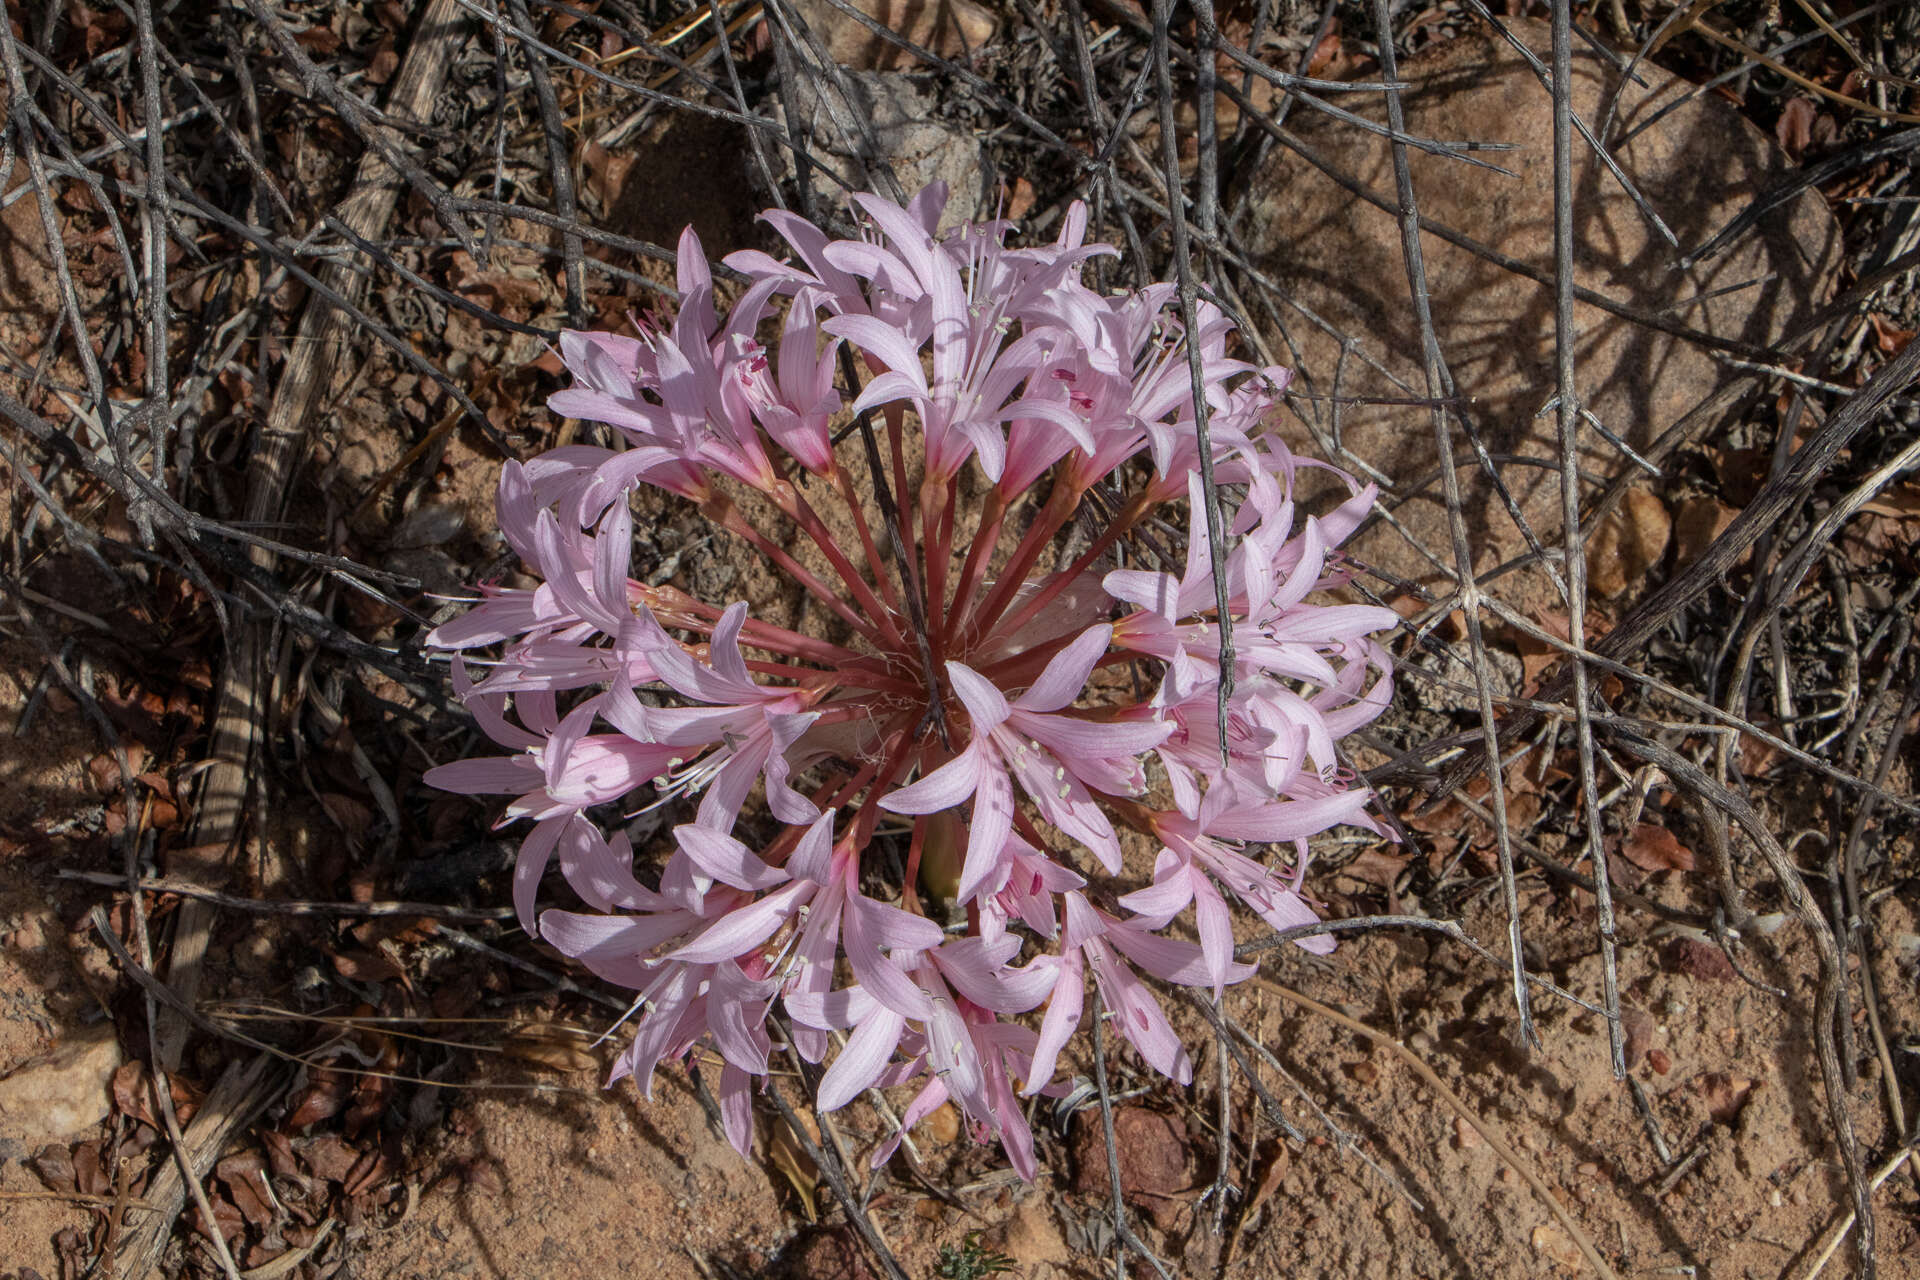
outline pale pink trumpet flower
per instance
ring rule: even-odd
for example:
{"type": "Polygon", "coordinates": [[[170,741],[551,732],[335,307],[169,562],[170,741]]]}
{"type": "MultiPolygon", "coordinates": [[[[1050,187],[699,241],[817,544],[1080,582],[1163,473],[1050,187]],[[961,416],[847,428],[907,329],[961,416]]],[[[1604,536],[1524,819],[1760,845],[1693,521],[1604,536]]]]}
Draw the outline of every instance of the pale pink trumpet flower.
{"type": "Polygon", "coordinates": [[[691,230],[679,242],[679,311],[627,335],[566,333],[559,347],[574,384],[551,398],[554,412],[605,425],[622,448],[569,445],[502,471],[500,529],[540,586],[495,590],[429,638],[445,650],[498,650],[478,685],[456,657],[455,689],[505,754],[442,765],[427,780],[452,791],[510,796],[502,822],[530,819],[512,897],[530,932],[544,874],[556,863],[573,901],[537,915],[540,937],[636,996],[634,1035],[615,1072],[647,1091],[660,1063],[692,1058],[713,1068],[727,1137],[744,1152],[752,1138],[753,1094],[784,1047],[824,1067],[815,1101],[832,1110],[873,1089],[918,1083],[904,1126],[949,1101],[1027,1177],[1036,1160],[1020,1097],[1058,1091],[1093,982],[1122,1040],[1158,1073],[1185,1084],[1192,1061],[1152,984],[1221,991],[1254,972],[1235,956],[1236,920],[1283,930],[1317,920],[1302,882],[1312,837],[1341,824],[1385,834],[1342,758],[1339,740],[1381,715],[1391,697],[1390,610],[1325,598],[1350,580],[1337,549],[1371,509],[1374,489],[1289,453],[1265,428],[1288,374],[1235,359],[1232,321],[1204,301],[1188,334],[1167,284],[1103,297],[1084,283],[1086,212],[1076,205],[1051,244],[1011,248],[1006,222],[975,223],[936,235],[946,193],[930,187],[905,207],[857,196],[863,238],[840,241],[790,213],[767,214],[794,261],[751,250],[727,259],[742,285],[730,309],[691,230]],[[649,485],[687,501],[814,606],[805,626],[632,579],[632,490],[649,485]],[[1213,463],[1231,519],[1225,617],[1219,616],[1206,528],[1188,344],[1200,354],[1213,463]],[[623,820],[682,804],[663,863],[637,867],[623,820]],[[1310,515],[1295,483],[1307,467],[1344,483],[1344,495],[1310,515]],[[906,820],[905,847],[882,857],[882,824],[906,820]],[[1236,652],[1230,695],[1222,699],[1221,630],[1236,652]],[[1185,563],[1167,563],[1166,534],[1183,527],[1185,563]],[[1079,511],[1092,532],[1062,538],[1079,511]],[[839,380],[847,356],[862,381],[839,380]]]}

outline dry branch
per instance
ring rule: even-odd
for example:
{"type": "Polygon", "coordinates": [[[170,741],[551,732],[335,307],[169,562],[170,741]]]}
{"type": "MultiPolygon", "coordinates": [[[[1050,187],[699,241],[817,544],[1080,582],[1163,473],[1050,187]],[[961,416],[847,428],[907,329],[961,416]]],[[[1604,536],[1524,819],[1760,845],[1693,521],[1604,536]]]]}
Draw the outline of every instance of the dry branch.
{"type": "MultiPolygon", "coordinates": [[[[209,768],[200,788],[192,846],[212,853],[174,870],[178,878],[213,889],[240,845],[254,783],[255,749],[268,709],[274,671],[266,627],[244,622],[234,630],[218,688],[209,768]]],[[[273,399],[249,473],[246,519],[255,524],[277,520],[341,353],[353,337],[342,313],[322,297],[310,300],[273,399]]],[[[456,0],[432,0],[423,14],[392,84],[385,113],[400,120],[427,121],[467,29],[456,0]]],[[[395,209],[403,182],[385,152],[370,150],[362,159],[336,217],[357,236],[377,236],[395,209]]],[[[168,980],[187,1004],[195,999],[214,911],[211,904],[191,898],[177,915],[168,980]]],[[[365,290],[366,275],[349,260],[336,260],[322,269],[322,280],[341,297],[356,298],[365,290]]],[[[185,1041],[187,1025],[168,1014],[161,1042],[164,1068],[176,1066],[185,1041]]],[[[255,547],[249,557],[262,572],[272,568],[272,554],[255,547]]]]}

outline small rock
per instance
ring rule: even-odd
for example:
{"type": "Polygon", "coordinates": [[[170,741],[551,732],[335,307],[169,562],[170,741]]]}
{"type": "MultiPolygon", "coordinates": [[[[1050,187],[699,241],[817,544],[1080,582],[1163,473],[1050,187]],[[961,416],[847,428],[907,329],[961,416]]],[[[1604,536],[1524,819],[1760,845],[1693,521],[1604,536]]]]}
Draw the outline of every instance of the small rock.
{"type": "MultiPolygon", "coordinates": [[[[991,12],[970,0],[851,0],[853,6],[910,42],[949,60],[968,56],[995,36],[999,23],[991,12]]],[[[793,9],[824,42],[831,58],[842,65],[863,70],[908,70],[926,66],[916,56],[877,35],[872,29],[825,0],[794,0],[793,9]]]]}
{"type": "Polygon", "coordinates": [[[923,1123],[928,1134],[936,1141],[942,1143],[952,1143],[959,1139],[961,1130],[957,1112],[951,1104],[947,1103],[942,1105],[927,1116],[923,1123]]]}
{"type": "MultiPolygon", "coordinates": [[[[1184,1205],[1177,1197],[1192,1186],[1191,1153],[1185,1127],[1175,1118],[1140,1106],[1118,1108],[1114,1113],[1115,1144],[1125,1201],[1144,1211],[1164,1230],[1184,1205]]],[[[1086,1194],[1101,1194],[1110,1187],[1102,1125],[1097,1114],[1083,1113],[1076,1124],[1074,1143],[1075,1169],[1074,1190],[1086,1194]]]]}
{"type": "Polygon", "coordinates": [[[1672,1060],[1669,1054],[1662,1049],[1654,1048],[1648,1050],[1646,1057],[1648,1065],[1657,1075],[1665,1076],[1671,1070],[1672,1060]]]}
{"type": "Polygon", "coordinates": [[[458,508],[447,504],[426,503],[417,507],[406,516],[392,534],[391,548],[414,550],[442,545],[451,541],[460,534],[465,525],[465,514],[458,508]]]}
{"type": "Polygon", "coordinates": [[[1478,1149],[1483,1143],[1477,1130],[1466,1119],[1456,1117],[1454,1124],[1454,1144],[1457,1150],[1464,1152],[1478,1149]]]}
{"type": "Polygon", "coordinates": [[[1531,1234],[1531,1243],[1536,1253],[1568,1269],[1577,1270],[1583,1266],[1583,1256],[1566,1231],[1557,1224],[1545,1223],[1536,1227],[1531,1234]]]}
{"type": "MultiPolygon", "coordinates": [[[[901,73],[857,71],[846,73],[855,110],[873,135],[873,144],[909,195],[939,180],[947,184],[950,195],[940,226],[944,230],[973,217],[988,183],[986,156],[977,137],[939,119],[937,91],[922,78],[901,73]]],[[[840,104],[825,99],[834,90],[804,79],[792,88],[788,107],[800,116],[802,126],[823,153],[842,163],[843,171],[857,183],[860,175],[836,125],[840,104]]],[[[816,198],[826,210],[842,210],[847,195],[830,178],[814,173],[816,198]]]]}
{"type": "Polygon", "coordinates": [[[1732,963],[1721,949],[1713,943],[1693,938],[1674,938],[1667,950],[1666,959],[1674,969],[1698,980],[1717,981],[1731,981],[1737,977],[1732,963]]]}
{"type": "Polygon", "coordinates": [[[104,1023],[67,1034],[50,1052],[19,1067],[0,1082],[0,1134],[28,1146],[70,1138],[104,1120],[112,1107],[111,1081],[124,1059],[112,1025],[104,1023]]]}

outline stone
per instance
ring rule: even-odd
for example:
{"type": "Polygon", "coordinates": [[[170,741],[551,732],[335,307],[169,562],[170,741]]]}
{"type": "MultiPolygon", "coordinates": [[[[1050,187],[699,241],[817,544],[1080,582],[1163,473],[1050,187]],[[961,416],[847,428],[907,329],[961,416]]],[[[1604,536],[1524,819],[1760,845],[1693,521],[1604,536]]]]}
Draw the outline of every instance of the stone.
{"type": "MultiPolygon", "coordinates": [[[[939,96],[929,79],[895,72],[845,72],[856,112],[871,131],[879,159],[885,160],[908,197],[935,181],[945,182],[951,194],[940,224],[943,230],[974,217],[988,188],[987,161],[981,143],[969,133],[938,118],[939,96]]],[[[839,103],[826,100],[832,89],[807,79],[793,87],[787,107],[797,113],[814,149],[829,159],[850,182],[861,183],[861,171],[835,122],[839,103]]],[[[824,212],[845,209],[847,194],[831,177],[815,172],[813,179],[814,193],[824,212]]],[[[791,169],[791,156],[782,149],[783,163],[791,169]]]]}
{"type": "MultiPolygon", "coordinates": [[[[965,58],[993,38],[998,29],[998,19],[988,10],[971,0],[851,0],[851,5],[914,44],[948,60],[965,58]]],[[[822,40],[835,63],[862,70],[907,70],[927,66],[913,54],[888,41],[828,0],[794,0],[792,8],[822,40]]]]}
{"type": "Polygon", "coordinates": [[[1571,1271],[1579,1271],[1584,1265],[1584,1256],[1562,1227],[1552,1223],[1544,1223],[1535,1227],[1530,1236],[1531,1245],[1537,1254],[1571,1271]]]}
{"type": "Polygon", "coordinates": [[[108,1116],[112,1105],[111,1081],[124,1059],[112,1024],[104,1023],[68,1033],[48,1052],[25,1063],[0,1081],[0,1136],[29,1147],[72,1139],[108,1116]]]}
{"type": "MultiPolygon", "coordinates": [[[[1191,1145],[1184,1125],[1176,1118],[1143,1106],[1116,1107],[1113,1114],[1115,1146],[1125,1201],[1146,1213],[1159,1229],[1168,1230],[1178,1218],[1193,1180],[1191,1145]]],[[[1073,1144],[1075,1174],[1073,1190],[1085,1194],[1106,1194],[1110,1187],[1104,1131],[1098,1112],[1089,1108],[1076,1119],[1073,1144]]]]}
{"type": "MultiPolygon", "coordinates": [[[[1461,396],[1510,491],[1544,546],[1560,544],[1557,414],[1540,415],[1555,393],[1551,103],[1520,55],[1482,31],[1426,49],[1401,65],[1408,133],[1423,138],[1517,143],[1518,150],[1472,153],[1514,171],[1512,178],[1450,158],[1408,151],[1420,213],[1546,275],[1545,287],[1427,233],[1421,242],[1437,337],[1461,396]]],[[[1285,336],[1298,351],[1299,391],[1365,398],[1424,396],[1420,333],[1410,300],[1397,216],[1356,197],[1292,150],[1278,148],[1252,178],[1249,248],[1282,290],[1354,339],[1406,384],[1400,387],[1350,354],[1334,387],[1343,341],[1287,310],[1285,336]]],[[[1773,212],[1730,249],[1687,270],[1577,137],[1574,163],[1576,271],[1579,284],[1645,313],[1657,312],[1723,339],[1767,347],[1804,319],[1826,294],[1839,262],[1840,233],[1817,193],[1807,192],[1773,212]]],[[[1706,242],[1788,163],[1770,139],[1714,95],[1704,94],[1612,149],[1616,160],[1687,250],[1706,242]]],[[[1731,372],[1696,345],[1576,302],[1577,382],[1587,407],[1612,432],[1640,450],[1723,383],[1731,372]]],[[[1339,420],[1341,446],[1392,481],[1405,535],[1380,527],[1354,548],[1361,560],[1433,587],[1448,580],[1413,544],[1453,564],[1428,409],[1403,405],[1342,405],[1339,420]]],[[[1397,205],[1391,151],[1385,140],[1296,105],[1286,126],[1330,166],[1397,205]]],[[[1475,570],[1482,573],[1527,553],[1527,546],[1456,430],[1454,443],[1475,570]]],[[[1643,63],[1644,87],[1627,85],[1620,96],[1612,138],[1622,138],[1693,87],[1643,63]]],[[[1574,110],[1597,130],[1618,76],[1578,40],[1573,55],[1574,110]]],[[[1590,426],[1583,429],[1578,457],[1588,481],[1609,480],[1634,465],[1590,426]]],[[[1493,590],[1522,608],[1561,607],[1546,575],[1530,570],[1494,580],[1493,590]]],[[[1545,61],[1551,46],[1546,23],[1511,19],[1507,26],[1545,61]]],[[[1290,413],[1277,421],[1290,446],[1318,457],[1327,453],[1290,413]]],[[[1381,95],[1356,93],[1340,105],[1382,121],[1381,95]]],[[[1299,401],[1300,412],[1320,418],[1322,440],[1331,441],[1331,408],[1299,401]]],[[[1658,558],[1636,539],[1624,571],[1658,558]]],[[[1616,585],[1637,593],[1645,571],[1620,573],[1616,585]]]]}

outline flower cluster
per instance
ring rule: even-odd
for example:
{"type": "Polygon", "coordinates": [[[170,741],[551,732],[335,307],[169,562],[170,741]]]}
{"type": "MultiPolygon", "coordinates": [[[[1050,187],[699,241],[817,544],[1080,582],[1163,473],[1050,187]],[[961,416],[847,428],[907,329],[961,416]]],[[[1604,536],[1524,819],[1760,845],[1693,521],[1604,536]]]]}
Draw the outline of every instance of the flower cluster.
{"type": "Polygon", "coordinates": [[[793,258],[742,251],[725,260],[745,281],[723,317],[712,273],[691,230],[678,248],[679,311],[630,335],[568,332],[560,347],[574,384],[551,398],[553,412],[610,426],[622,449],[566,446],[504,469],[497,498],[501,532],[541,585],[499,589],[430,637],[444,650],[501,649],[478,684],[456,657],[455,686],[485,732],[510,754],[442,765],[427,780],[452,792],[511,795],[503,821],[530,820],[512,891],[522,925],[607,980],[636,991],[634,1035],[615,1072],[649,1091],[657,1064],[694,1053],[720,1065],[717,1091],[730,1139],[744,1152],[751,1139],[751,1091],[778,1043],[825,1067],[817,1103],[837,1109],[870,1088],[920,1082],[904,1126],[949,1100],[1028,1177],[1035,1163],[1020,1098],[1050,1091],[1093,980],[1117,1030],[1152,1068],[1184,1084],[1192,1063],[1146,977],[1218,992],[1253,972],[1234,958],[1236,903],[1277,931],[1316,920],[1299,889],[1311,837],[1341,823],[1376,829],[1336,743],[1387,706],[1391,665],[1374,635],[1395,622],[1390,610],[1312,598],[1348,580],[1335,551],[1368,512],[1375,491],[1328,467],[1339,498],[1316,517],[1296,509],[1295,478],[1307,466],[1261,430],[1288,373],[1231,358],[1229,320],[1203,301],[1192,333],[1179,324],[1170,285],[1105,295],[1086,284],[1085,211],[1075,206],[1051,245],[1014,248],[1001,221],[936,233],[945,192],[930,188],[905,207],[856,196],[865,238],[838,241],[790,213],[767,213],[793,258]],[[786,627],[631,577],[632,489],[646,484],[687,499],[807,595],[814,621],[786,627]],[[1203,370],[1213,467],[1231,513],[1221,618],[1206,525],[1189,348],[1203,370]],[[692,809],[659,869],[638,875],[628,835],[600,824],[670,800],[692,809]],[[555,862],[583,909],[534,910],[542,878],[555,862]],[[1122,830],[1138,841],[1140,863],[1123,866],[1122,830]],[[1222,698],[1222,627],[1235,655],[1222,698]]]}

